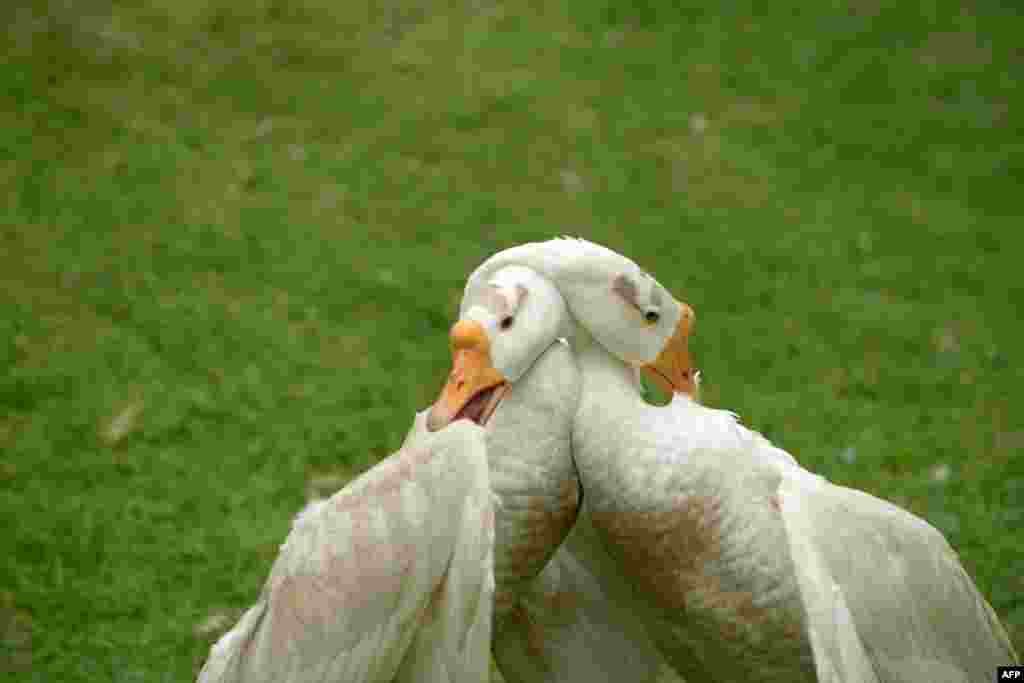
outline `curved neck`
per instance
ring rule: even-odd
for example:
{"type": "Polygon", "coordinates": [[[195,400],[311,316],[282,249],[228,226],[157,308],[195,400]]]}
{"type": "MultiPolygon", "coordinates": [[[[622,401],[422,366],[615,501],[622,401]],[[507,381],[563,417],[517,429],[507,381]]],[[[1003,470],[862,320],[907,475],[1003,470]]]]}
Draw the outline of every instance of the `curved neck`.
{"type": "Polygon", "coordinates": [[[631,404],[630,398],[641,399],[641,390],[639,376],[634,369],[601,346],[583,326],[578,323],[574,326],[572,344],[578,360],[581,378],[580,414],[599,412],[607,412],[609,407],[627,405],[631,404]]]}

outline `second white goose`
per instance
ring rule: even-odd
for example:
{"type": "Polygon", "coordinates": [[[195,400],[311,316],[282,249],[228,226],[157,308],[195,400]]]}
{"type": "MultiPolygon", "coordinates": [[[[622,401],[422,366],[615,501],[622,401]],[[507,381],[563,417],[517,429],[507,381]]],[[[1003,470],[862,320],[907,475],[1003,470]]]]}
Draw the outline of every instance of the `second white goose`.
{"type": "Polygon", "coordinates": [[[578,323],[572,338],[582,374],[582,394],[573,430],[573,451],[584,492],[583,515],[569,545],[617,601],[633,604],[653,640],[678,672],[691,681],[822,681],[908,683],[926,677],[951,683],[992,680],[997,666],[1018,661],[1005,632],[941,533],[909,512],[862,492],[834,485],[800,467],[792,457],[738,423],[732,413],[706,408],[679,394],[665,407],[650,406],[641,399],[636,369],[644,369],[653,379],[682,393],[693,393],[693,377],[686,342],[693,320],[692,312],[624,256],[581,240],[556,240],[506,250],[489,259],[469,278],[467,295],[498,270],[514,264],[532,269],[556,285],[578,323]]]}

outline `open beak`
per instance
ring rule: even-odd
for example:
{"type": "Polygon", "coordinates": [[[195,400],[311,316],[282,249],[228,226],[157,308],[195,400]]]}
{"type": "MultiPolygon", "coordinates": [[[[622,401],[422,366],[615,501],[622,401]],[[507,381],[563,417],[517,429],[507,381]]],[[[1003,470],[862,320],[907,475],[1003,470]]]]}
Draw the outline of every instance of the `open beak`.
{"type": "Polygon", "coordinates": [[[697,399],[697,379],[688,348],[688,341],[695,319],[694,311],[687,304],[681,304],[683,311],[674,333],[653,362],[642,365],[641,369],[649,379],[666,392],[686,394],[692,398],[697,399]]]}
{"type": "Polygon", "coordinates": [[[466,418],[482,426],[486,423],[508,390],[510,385],[503,375],[493,367],[490,355],[490,344],[482,325],[475,321],[464,320],[456,323],[450,333],[453,363],[453,368],[438,399],[431,408],[427,418],[427,429],[432,432],[439,430],[456,420],[466,418]]]}

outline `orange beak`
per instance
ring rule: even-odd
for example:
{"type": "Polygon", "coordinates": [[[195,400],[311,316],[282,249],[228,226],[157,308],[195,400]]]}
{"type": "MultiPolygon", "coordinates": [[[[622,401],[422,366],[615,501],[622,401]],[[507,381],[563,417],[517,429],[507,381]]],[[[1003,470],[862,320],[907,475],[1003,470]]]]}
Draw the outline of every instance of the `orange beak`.
{"type": "Polygon", "coordinates": [[[688,347],[688,341],[695,319],[694,311],[687,304],[682,304],[682,315],[672,336],[652,363],[644,364],[641,368],[648,378],[665,392],[685,394],[696,400],[697,383],[693,366],[688,347]]]}
{"type": "Polygon", "coordinates": [[[482,325],[475,321],[464,320],[456,323],[450,333],[453,363],[453,368],[438,399],[431,408],[427,418],[427,429],[433,432],[441,429],[457,419],[467,418],[483,426],[490,417],[510,386],[502,374],[493,367],[490,355],[490,344],[482,325]]]}

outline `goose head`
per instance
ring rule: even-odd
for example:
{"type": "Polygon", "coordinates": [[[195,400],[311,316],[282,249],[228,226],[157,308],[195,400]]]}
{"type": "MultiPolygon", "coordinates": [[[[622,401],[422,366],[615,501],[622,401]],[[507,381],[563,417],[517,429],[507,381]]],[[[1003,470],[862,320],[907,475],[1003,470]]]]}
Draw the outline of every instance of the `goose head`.
{"type": "Polygon", "coordinates": [[[695,321],[695,314],[691,307],[673,297],[660,283],[629,259],[605,247],[580,239],[561,238],[538,243],[530,243],[502,251],[489,258],[471,275],[466,287],[465,309],[472,294],[495,273],[512,264],[524,266],[550,280],[562,295],[572,316],[605,349],[625,362],[639,368],[664,391],[695,396],[698,379],[691,360],[688,343],[695,321]]]}
{"type": "Polygon", "coordinates": [[[427,419],[427,429],[435,432],[455,420],[465,418],[484,426],[513,384],[523,377],[542,353],[560,338],[569,335],[571,319],[564,298],[552,283],[531,269],[517,264],[497,269],[463,298],[459,319],[451,329],[449,337],[452,356],[452,369],[438,399],[430,409],[427,419]]]}

